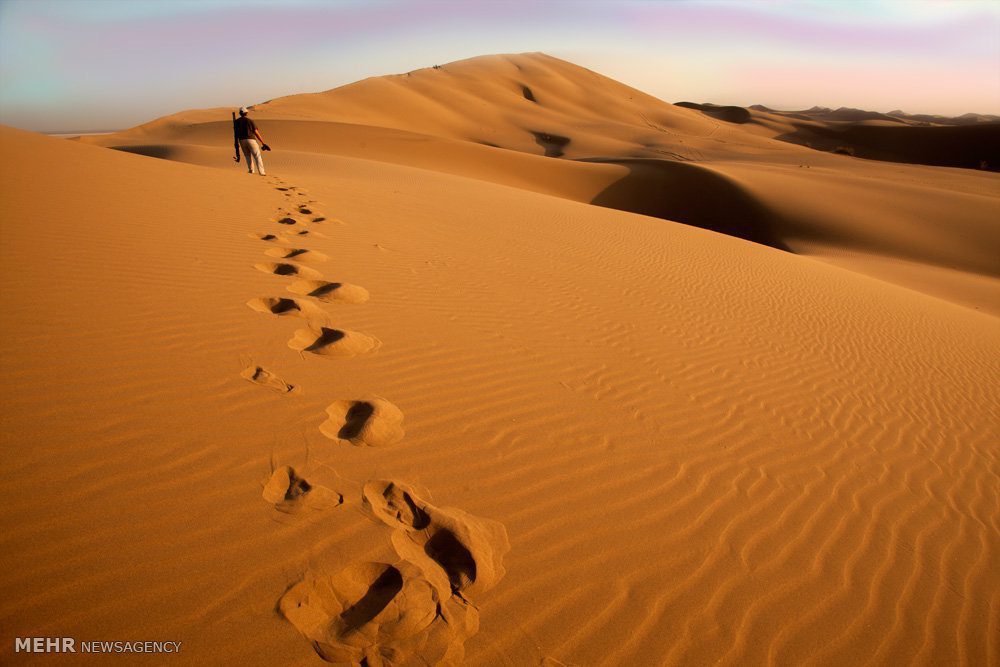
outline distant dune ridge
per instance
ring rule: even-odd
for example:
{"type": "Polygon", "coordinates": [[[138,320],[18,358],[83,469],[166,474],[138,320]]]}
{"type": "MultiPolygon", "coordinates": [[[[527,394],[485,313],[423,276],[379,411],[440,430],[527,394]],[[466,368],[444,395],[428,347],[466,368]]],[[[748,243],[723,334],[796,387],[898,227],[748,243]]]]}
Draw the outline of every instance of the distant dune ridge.
{"type": "MultiPolygon", "coordinates": [[[[864,273],[993,312],[1000,310],[997,278],[996,184],[991,176],[900,167],[800,151],[788,142],[861,157],[974,167],[1000,164],[1000,124],[989,123],[960,127],[922,127],[885,115],[883,124],[858,110],[817,108],[789,113],[689,103],[671,105],[591,71],[543,54],[478,58],[403,74],[369,79],[321,93],[289,96],[256,105],[252,111],[284,149],[311,154],[340,154],[433,169],[690,224],[806,255],[827,258],[864,273]],[[536,156],[561,157],[558,163],[536,160],[536,156]]],[[[153,156],[216,165],[230,130],[224,109],[182,112],[118,134],[82,138],[88,142],[153,156]]]]}
{"type": "MultiPolygon", "coordinates": [[[[759,105],[749,107],[754,122],[782,132],[776,138],[814,148],[872,159],[941,166],[949,166],[996,171],[1000,170],[1000,117],[972,113],[952,118],[939,116],[907,114],[897,109],[886,114],[849,108],[832,109],[816,107],[803,111],[778,111],[759,105]]],[[[711,113],[714,105],[698,105],[705,113],[711,113]]]]}
{"type": "Polygon", "coordinates": [[[230,109],[185,110],[122,132],[67,141],[0,127],[4,150],[2,275],[5,452],[0,623],[11,635],[181,640],[187,662],[375,665],[1000,664],[998,443],[1000,439],[1000,182],[996,118],[959,121],[821,108],[795,112],[663,101],[544,53],[482,57],[254,105],[251,112],[271,146],[264,179],[233,165],[230,109]]]}
{"type": "Polygon", "coordinates": [[[825,107],[813,107],[809,109],[800,111],[782,111],[757,104],[748,106],[749,110],[792,116],[804,116],[816,119],[835,120],[884,120],[901,122],[911,125],[923,126],[930,125],[964,125],[1000,122],[1000,116],[988,114],[966,113],[959,116],[952,117],[940,115],[907,113],[899,109],[884,113],[842,107],[835,110],[825,107]]]}

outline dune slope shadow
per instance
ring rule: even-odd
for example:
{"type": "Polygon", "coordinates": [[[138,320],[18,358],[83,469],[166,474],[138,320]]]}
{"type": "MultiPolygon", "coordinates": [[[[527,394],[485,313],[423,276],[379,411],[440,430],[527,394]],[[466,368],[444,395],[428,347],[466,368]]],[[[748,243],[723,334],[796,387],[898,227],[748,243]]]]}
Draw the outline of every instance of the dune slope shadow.
{"type": "Polygon", "coordinates": [[[790,251],[779,235],[780,222],[777,215],[768,210],[734,181],[712,170],[697,165],[653,159],[634,158],[630,159],[591,159],[586,161],[624,165],[629,169],[629,173],[597,194],[590,203],[601,206],[674,221],[740,238],[782,250],[790,251]]]}
{"type": "Polygon", "coordinates": [[[536,141],[544,150],[545,157],[560,157],[564,155],[564,148],[571,142],[570,138],[545,132],[531,131],[536,141]]]}
{"type": "Polygon", "coordinates": [[[913,126],[878,126],[858,124],[848,124],[840,126],[827,126],[811,123],[796,125],[795,131],[775,137],[780,140],[826,151],[843,152],[861,158],[884,161],[1000,171],[1000,123],[984,123],[966,126],[929,127],[913,126]]]}
{"type": "Polygon", "coordinates": [[[752,114],[745,108],[737,106],[723,106],[711,104],[701,104],[689,102],[676,102],[675,106],[687,108],[699,111],[708,116],[726,122],[736,124],[742,124],[752,121],[752,114]]]}
{"type": "Polygon", "coordinates": [[[178,149],[174,146],[163,144],[145,144],[143,145],[124,145],[108,146],[113,150],[167,160],[178,160],[178,149]]]}

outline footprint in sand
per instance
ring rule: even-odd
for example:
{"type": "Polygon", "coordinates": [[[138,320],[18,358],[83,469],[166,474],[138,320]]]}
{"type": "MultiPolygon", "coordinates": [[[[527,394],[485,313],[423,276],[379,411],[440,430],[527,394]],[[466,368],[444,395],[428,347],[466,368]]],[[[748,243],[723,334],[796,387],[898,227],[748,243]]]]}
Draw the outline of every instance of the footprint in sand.
{"type": "Polygon", "coordinates": [[[249,381],[261,386],[283,394],[291,393],[295,391],[296,387],[284,381],[274,374],[259,366],[252,365],[240,373],[241,377],[249,381]]]}
{"type": "Polygon", "coordinates": [[[321,277],[320,273],[310,268],[300,266],[290,263],[282,263],[269,262],[265,263],[258,263],[253,266],[262,272],[281,276],[292,276],[304,278],[317,279],[321,277]]]}
{"type": "Polygon", "coordinates": [[[312,486],[304,479],[299,477],[291,466],[283,466],[273,471],[263,490],[263,498],[268,502],[274,504],[296,500],[304,496],[312,490],[312,486]]]}
{"type": "Polygon", "coordinates": [[[300,224],[298,220],[292,217],[288,216],[281,216],[274,221],[280,224],[292,226],[293,225],[300,224]]]}
{"type": "Polygon", "coordinates": [[[510,550],[506,529],[498,522],[473,516],[457,508],[438,508],[421,499],[413,489],[400,483],[391,481],[369,481],[363,488],[363,504],[375,518],[393,528],[392,544],[400,557],[417,565],[432,582],[439,576],[443,576],[454,593],[466,598],[490,590],[504,575],[503,556],[510,550]]]}
{"type": "Polygon", "coordinates": [[[274,470],[264,486],[262,497],[279,511],[286,513],[290,513],[307,507],[311,509],[325,509],[342,505],[344,500],[343,495],[321,486],[311,484],[297,474],[293,467],[283,466],[274,470]]]}
{"type": "MultiPolygon", "coordinates": [[[[487,590],[503,576],[502,558],[509,547],[505,530],[500,524],[469,515],[459,510],[436,507],[420,499],[409,486],[389,481],[371,481],[363,487],[363,500],[367,510],[392,529],[392,542],[402,560],[396,563],[366,562],[352,564],[332,574],[312,571],[286,591],[278,601],[278,611],[308,639],[320,657],[329,662],[358,665],[421,664],[462,665],[465,641],[479,630],[479,610],[466,599],[466,592],[487,590]]],[[[271,498],[275,499],[290,486],[284,476],[277,481],[271,498]]]]}
{"type": "Polygon", "coordinates": [[[324,262],[328,260],[327,256],[321,253],[302,248],[271,248],[265,251],[265,254],[272,257],[283,259],[293,259],[298,262],[324,262]]]}
{"type": "Polygon", "coordinates": [[[381,343],[376,339],[361,333],[341,330],[320,326],[322,327],[311,327],[297,330],[287,345],[292,349],[302,352],[309,352],[320,356],[341,357],[355,356],[372,352],[378,349],[381,343]]]}
{"type": "Polygon", "coordinates": [[[424,577],[420,569],[407,562],[395,563],[363,562],[350,565],[332,575],[309,573],[282,596],[278,604],[278,611],[307,638],[324,661],[347,665],[436,664],[458,665],[464,656],[464,640],[478,631],[478,610],[436,587],[424,577]]]}
{"type": "Polygon", "coordinates": [[[370,296],[368,291],[361,287],[345,283],[328,282],[320,280],[298,280],[287,287],[288,291],[297,294],[314,298],[324,302],[358,304],[368,301],[370,296]]]}
{"type": "Polygon", "coordinates": [[[249,236],[251,238],[263,241],[284,241],[281,237],[277,235],[269,233],[250,233],[249,236]]]}
{"type": "Polygon", "coordinates": [[[310,223],[316,225],[340,225],[342,226],[346,224],[344,221],[336,218],[329,218],[325,216],[316,216],[311,219],[310,223]]]}
{"type": "Polygon", "coordinates": [[[393,444],[404,437],[403,414],[395,405],[385,399],[374,396],[358,401],[345,400],[332,403],[326,409],[329,418],[319,426],[319,430],[328,438],[349,443],[356,446],[381,446],[393,444]]]}
{"type": "Polygon", "coordinates": [[[408,486],[390,481],[370,481],[364,487],[362,493],[364,506],[380,521],[393,528],[401,528],[408,531],[425,529],[430,523],[430,517],[420,505],[427,506],[408,486]]]}
{"type": "Polygon", "coordinates": [[[326,313],[316,306],[308,302],[301,302],[294,299],[275,297],[252,298],[246,305],[257,312],[279,316],[289,316],[305,318],[326,318],[326,313]]]}

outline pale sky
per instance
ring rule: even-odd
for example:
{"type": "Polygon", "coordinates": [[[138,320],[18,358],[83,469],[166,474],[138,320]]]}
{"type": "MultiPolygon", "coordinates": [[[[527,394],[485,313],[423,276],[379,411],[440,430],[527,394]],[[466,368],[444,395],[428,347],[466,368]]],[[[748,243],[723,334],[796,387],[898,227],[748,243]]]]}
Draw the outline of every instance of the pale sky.
{"type": "Polygon", "coordinates": [[[766,0],[408,1],[313,0],[0,0],[0,123],[40,131],[80,131],[125,128],[184,109],[247,105],[290,94],[322,91],[371,76],[402,72],[484,54],[541,51],[595,70],[669,102],[688,101],[798,109],[815,105],[956,115],[967,112],[1000,114],[1000,0],[800,0],[784,2],[766,0]]]}

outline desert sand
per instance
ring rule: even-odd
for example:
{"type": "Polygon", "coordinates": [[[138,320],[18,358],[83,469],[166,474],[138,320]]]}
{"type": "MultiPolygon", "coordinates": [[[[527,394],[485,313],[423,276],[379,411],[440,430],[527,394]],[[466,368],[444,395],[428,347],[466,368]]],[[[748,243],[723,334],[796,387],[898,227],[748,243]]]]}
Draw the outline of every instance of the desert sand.
{"type": "MultiPolygon", "coordinates": [[[[146,660],[201,664],[727,665],[1000,664],[1000,530],[997,446],[1000,441],[1000,173],[920,162],[949,143],[864,159],[803,146],[794,117],[768,110],[728,111],[670,104],[543,53],[484,57],[258,104],[250,111],[270,145],[264,178],[233,165],[229,109],[189,110],[116,134],[67,140],[1,127],[4,460],[0,621],[3,661],[31,662],[12,652],[11,636],[183,641],[179,655],[146,660]]],[[[98,659],[79,654],[58,658],[69,665],[98,659]]],[[[810,133],[838,119],[809,118],[810,133]]]]}

